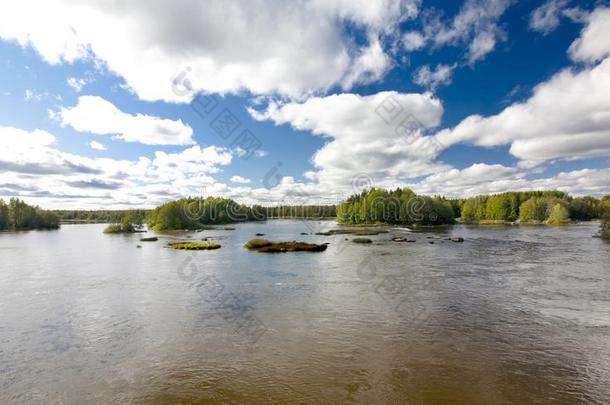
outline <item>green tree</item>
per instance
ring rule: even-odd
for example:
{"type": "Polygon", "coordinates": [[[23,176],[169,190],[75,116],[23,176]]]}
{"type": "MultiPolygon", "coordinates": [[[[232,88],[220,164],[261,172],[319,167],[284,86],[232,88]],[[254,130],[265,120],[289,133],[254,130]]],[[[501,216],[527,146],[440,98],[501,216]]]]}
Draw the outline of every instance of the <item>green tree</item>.
{"type": "Polygon", "coordinates": [[[487,207],[486,209],[487,198],[484,196],[478,196],[476,197],[467,199],[462,207],[461,217],[463,221],[470,222],[477,222],[486,219],[486,215],[487,207]]]}
{"type": "Polygon", "coordinates": [[[486,203],[486,212],[485,219],[490,220],[500,220],[504,221],[508,220],[511,216],[511,200],[509,195],[505,194],[500,194],[489,197],[486,203]]]}
{"type": "Polygon", "coordinates": [[[544,198],[536,197],[532,197],[520,205],[519,220],[523,222],[544,221],[547,217],[547,203],[544,198]]]}
{"type": "Polygon", "coordinates": [[[569,222],[570,218],[570,214],[568,210],[562,203],[557,203],[551,208],[549,216],[546,222],[550,224],[560,224],[569,222]]]}

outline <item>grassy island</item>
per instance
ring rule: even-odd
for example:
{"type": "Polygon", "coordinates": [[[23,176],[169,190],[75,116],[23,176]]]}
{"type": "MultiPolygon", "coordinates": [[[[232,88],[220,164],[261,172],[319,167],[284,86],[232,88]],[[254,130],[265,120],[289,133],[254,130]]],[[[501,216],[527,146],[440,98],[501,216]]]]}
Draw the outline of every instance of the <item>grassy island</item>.
{"type": "Polygon", "coordinates": [[[320,252],[326,250],[327,246],[326,244],[317,244],[293,241],[291,242],[273,242],[262,239],[254,239],[247,242],[244,246],[245,248],[259,252],[266,253],[295,252],[299,251],[314,252],[320,252]]]}
{"type": "Polygon", "coordinates": [[[206,242],[176,242],[174,243],[169,243],[168,246],[174,249],[181,250],[212,250],[221,248],[221,244],[206,242]]]}

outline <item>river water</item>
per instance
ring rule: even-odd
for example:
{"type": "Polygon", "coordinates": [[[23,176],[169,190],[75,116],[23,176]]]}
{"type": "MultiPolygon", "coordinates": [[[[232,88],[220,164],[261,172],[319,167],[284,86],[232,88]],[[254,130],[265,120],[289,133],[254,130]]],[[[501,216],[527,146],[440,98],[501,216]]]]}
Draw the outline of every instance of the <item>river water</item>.
{"type": "Polygon", "coordinates": [[[160,237],[159,242],[139,242],[140,235],[104,235],[102,225],[65,225],[58,231],[0,233],[0,403],[145,403],[455,403],[459,404],[610,403],[610,244],[592,236],[599,225],[594,223],[557,227],[457,226],[411,232],[401,228],[371,237],[373,245],[354,244],[347,235],[319,236],[310,233],[335,228],[334,222],[274,221],[234,225],[236,230],[215,229],[160,237]],[[269,254],[250,252],[241,245],[261,232],[267,239],[331,242],[326,252],[269,254]],[[191,252],[163,248],[167,240],[208,238],[223,244],[220,250],[191,252]],[[391,236],[415,238],[416,243],[392,243],[391,236]],[[449,236],[464,236],[463,244],[443,239],[449,236]]]}

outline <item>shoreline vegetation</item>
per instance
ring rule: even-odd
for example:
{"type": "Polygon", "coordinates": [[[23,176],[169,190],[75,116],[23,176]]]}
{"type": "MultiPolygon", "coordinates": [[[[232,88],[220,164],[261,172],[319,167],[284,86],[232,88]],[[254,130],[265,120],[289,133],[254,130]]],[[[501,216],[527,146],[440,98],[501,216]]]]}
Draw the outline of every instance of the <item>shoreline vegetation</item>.
{"type": "Polygon", "coordinates": [[[45,210],[37,206],[32,206],[17,198],[10,198],[7,204],[3,199],[0,199],[0,231],[38,230],[51,230],[58,229],[60,225],[60,220],[58,216],[51,211],[45,210]]]}
{"type": "Polygon", "coordinates": [[[144,226],[143,222],[145,218],[144,214],[135,210],[134,212],[130,212],[123,216],[120,222],[111,224],[106,227],[103,232],[107,234],[118,234],[135,233],[144,232],[144,226]]]}
{"type": "MultiPolygon", "coordinates": [[[[610,194],[601,198],[587,197],[572,197],[561,191],[536,191],[510,192],[479,196],[463,199],[451,199],[440,196],[428,196],[418,195],[408,188],[398,188],[391,190],[372,188],[351,196],[337,205],[290,205],[267,207],[259,205],[244,205],[230,199],[210,197],[206,198],[190,197],[171,201],[151,210],[44,210],[36,206],[31,206],[16,198],[11,198],[7,204],[0,199],[0,230],[57,229],[62,222],[109,222],[103,233],[131,233],[144,232],[145,224],[154,232],[175,231],[199,231],[223,224],[227,230],[235,229],[227,225],[250,221],[263,221],[269,219],[335,220],[344,227],[375,227],[388,226],[432,227],[457,223],[483,225],[562,225],[577,221],[602,220],[598,236],[610,240],[610,194]]],[[[358,236],[373,235],[384,231],[364,229],[359,230],[335,230],[317,233],[318,235],[351,234],[358,236]]]]}

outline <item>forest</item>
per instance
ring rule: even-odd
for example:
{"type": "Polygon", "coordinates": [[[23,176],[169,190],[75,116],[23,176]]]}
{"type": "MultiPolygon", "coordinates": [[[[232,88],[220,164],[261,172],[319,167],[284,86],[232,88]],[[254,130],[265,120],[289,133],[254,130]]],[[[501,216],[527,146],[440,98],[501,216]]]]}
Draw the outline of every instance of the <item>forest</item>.
{"type": "Polygon", "coordinates": [[[610,212],[610,195],[599,199],[591,197],[580,197],[574,198],[561,191],[542,191],[512,192],[490,195],[483,195],[465,199],[448,199],[438,196],[433,197],[416,195],[413,191],[407,188],[398,188],[394,190],[385,190],[373,188],[358,194],[353,195],[337,207],[337,219],[343,224],[372,224],[376,223],[430,225],[449,224],[458,221],[468,223],[499,223],[508,222],[561,224],[575,220],[584,221],[603,218],[606,213],[610,212]]]}
{"type": "Polygon", "coordinates": [[[33,206],[29,205],[17,198],[11,198],[7,204],[4,200],[0,199],[0,230],[18,230],[41,229],[55,229],[59,228],[59,217],[54,213],[50,211],[44,210],[37,206],[33,206]]]}
{"type": "Polygon", "coordinates": [[[150,210],[135,209],[133,210],[52,210],[59,218],[62,223],[119,223],[126,215],[133,215],[143,218],[147,216],[150,210]]]}
{"type": "Polygon", "coordinates": [[[459,210],[459,217],[467,223],[504,222],[537,223],[558,224],[573,221],[586,221],[601,218],[610,208],[610,196],[605,196],[600,199],[589,197],[581,197],[573,198],[561,191],[533,191],[529,192],[510,192],[486,196],[479,196],[463,200],[457,200],[456,205],[459,210]]]}
{"type": "Polygon", "coordinates": [[[455,222],[455,214],[452,202],[441,197],[418,196],[410,188],[398,188],[394,190],[387,190],[372,188],[361,193],[352,195],[345,201],[339,204],[337,208],[337,220],[341,223],[349,225],[375,224],[379,223],[390,224],[404,224],[435,225],[450,224],[455,222]]]}

